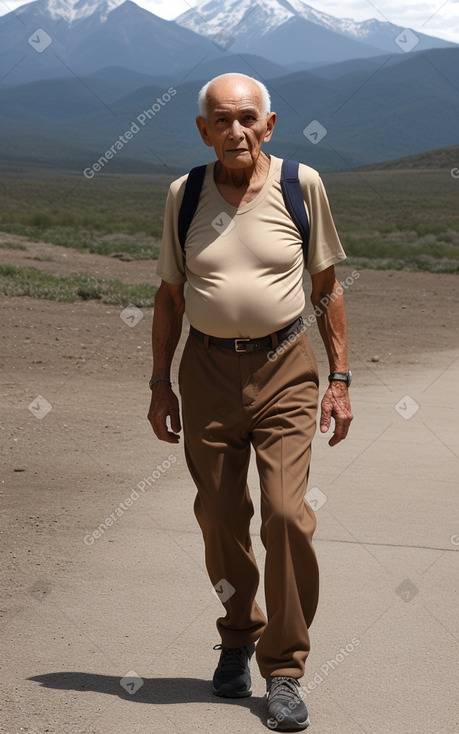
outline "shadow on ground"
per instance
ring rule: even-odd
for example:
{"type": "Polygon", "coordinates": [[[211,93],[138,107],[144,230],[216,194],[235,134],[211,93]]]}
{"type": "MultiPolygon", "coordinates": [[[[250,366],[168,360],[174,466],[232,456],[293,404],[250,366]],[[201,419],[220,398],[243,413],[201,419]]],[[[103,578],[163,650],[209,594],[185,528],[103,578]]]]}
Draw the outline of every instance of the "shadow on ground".
{"type": "Polygon", "coordinates": [[[113,695],[134,703],[164,705],[192,703],[223,703],[243,706],[247,708],[264,723],[266,714],[264,699],[256,697],[251,697],[239,699],[220,698],[212,694],[210,681],[193,678],[143,678],[143,684],[136,692],[132,694],[125,690],[120,683],[121,677],[79,672],[57,672],[33,676],[27,679],[40,683],[42,687],[83,692],[95,692],[113,695]]]}

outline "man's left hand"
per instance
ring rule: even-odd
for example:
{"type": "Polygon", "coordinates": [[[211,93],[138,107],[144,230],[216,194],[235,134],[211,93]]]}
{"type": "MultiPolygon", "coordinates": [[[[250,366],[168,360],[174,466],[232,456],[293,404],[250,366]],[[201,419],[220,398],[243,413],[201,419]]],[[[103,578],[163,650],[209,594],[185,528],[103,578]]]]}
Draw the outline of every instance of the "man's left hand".
{"type": "Polygon", "coordinates": [[[329,430],[332,417],[335,421],[334,432],[328,443],[331,447],[343,440],[347,436],[351,422],[353,418],[350,401],[348,387],[344,381],[332,381],[324,395],[321,405],[321,412],[320,429],[321,433],[325,433],[329,430]]]}

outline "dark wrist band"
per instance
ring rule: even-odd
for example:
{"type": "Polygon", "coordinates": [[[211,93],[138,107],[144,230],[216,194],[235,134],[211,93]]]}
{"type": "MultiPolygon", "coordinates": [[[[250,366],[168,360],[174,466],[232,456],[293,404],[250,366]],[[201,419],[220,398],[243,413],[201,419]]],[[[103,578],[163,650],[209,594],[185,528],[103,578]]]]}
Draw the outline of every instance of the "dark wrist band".
{"type": "Polygon", "coordinates": [[[348,387],[350,386],[352,379],[352,374],[350,370],[347,373],[337,372],[329,374],[328,378],[329,382],[336,381],[342,381],[346,383],[348,387]]]}
{"type": "Polygon", "coordinates": [[[167,377],[155,377],[157,378],[153,378],[149,381],[149,385],[150,389],[152,389],[154,384],[161,381],[167,381],[170,385],[172,384],[170,379],[167,377]]]}

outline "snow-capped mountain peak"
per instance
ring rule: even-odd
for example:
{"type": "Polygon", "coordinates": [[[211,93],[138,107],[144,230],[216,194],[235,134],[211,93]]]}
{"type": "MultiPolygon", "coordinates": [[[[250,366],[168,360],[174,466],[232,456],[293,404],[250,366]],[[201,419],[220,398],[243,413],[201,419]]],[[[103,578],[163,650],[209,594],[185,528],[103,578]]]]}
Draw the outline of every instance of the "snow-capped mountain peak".
{"type": "Polygon", "coordinates": [[[288,2],[284,2],[277,0],[263,0],[263,4],[258,3],[257,0],[228,0],[222,9],[222,3],[217,0],[205,1],[176,18],[176,22],[198,33],[211,37],[220,32],[224,29],[230,33],[237,28],[239,32],[245,32],[256,25],[258,33],[264,34],[280,26],[295,16],[295,12],[289,6],[288,2]]]}
{"type": "Polygon", "coordinates": [[[360,22],[347,18],[337,18],[314,8],[301,0],[263,0],[263,4],[256,0],[229,0],[223,3],[218,0],[203,0],[198,4],[175,19],[177,23],[205,36],[212,37],[223,29],[237,39],[244,35],[247,48],[250,43],[256,43],[267,34],[298,21],[306,21],[314,26],[364,44],[369,44],[386,51],[394,51],[394,38],[401,29],[389,22],[382,22],[375,19],[360,22]]]}
{"type": "Polygon", "coordinates": [[[392,29],[397,29],[397,27],[391,23],[387,22],[383,23],[375,19],[371,19],[366,21],[356,21],[349,18],[337,18],[326,13],[319,11],[300,0],[289,0],[289,3],[299,16],[316,24],[349,37],[357,39],[364,40],[373,33],[392,33],[392,29]]]}
{"type": "Polygon", "coordinates": [[[41,10],[48,14],[54,20],[65,19],[69,24],[83,19],[97,13],[101,21],[105,20],[109,12],[123,3],[125,0],[79,0],[76,2],[73,0],[40,0],[40,4],[41,10]]]}

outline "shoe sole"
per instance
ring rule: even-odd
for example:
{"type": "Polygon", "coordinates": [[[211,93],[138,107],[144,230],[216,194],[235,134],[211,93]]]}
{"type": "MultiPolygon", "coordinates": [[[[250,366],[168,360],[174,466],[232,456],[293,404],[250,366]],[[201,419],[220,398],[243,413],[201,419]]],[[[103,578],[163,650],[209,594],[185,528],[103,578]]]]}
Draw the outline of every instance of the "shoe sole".
{"type": "Polygon", "coordinates": [[[233,689],[230,685],[223,685],[218,689],[212,688],[212,693],[217,696],[221,697],[236,698],[241,698],[248,697],[252,695],[252,690],[250,689],[243,691],[237,691],[233,689]]]}
{"type": "Polygon", "coordinates": [[[276,719],[267,719],[267,727],[272,730],[292,732],[293,731],[298,731],[306,729],[310,725],[310,720],[309,715],[304,722],[300,722],[293,718],[286,715],[281,722],[276,719]]]}

